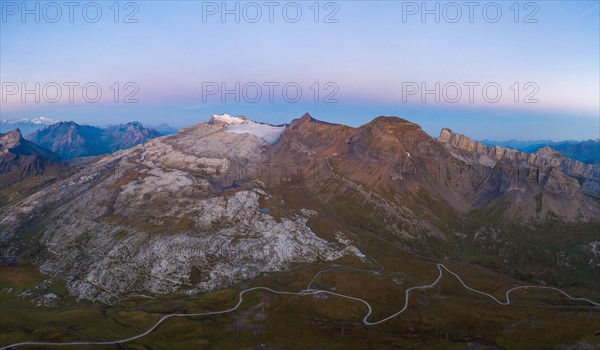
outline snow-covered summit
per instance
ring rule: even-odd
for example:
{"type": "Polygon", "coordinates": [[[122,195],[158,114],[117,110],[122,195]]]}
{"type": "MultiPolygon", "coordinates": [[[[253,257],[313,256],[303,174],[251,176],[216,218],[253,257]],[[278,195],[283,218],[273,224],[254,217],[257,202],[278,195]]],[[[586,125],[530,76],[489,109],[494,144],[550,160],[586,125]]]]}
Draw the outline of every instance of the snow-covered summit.
{"type": "Polygon", "coordinates": [[[56,123],[58,122],[50,118],[44,117],[37,117],[35,118],[26,118],[10,120],[4,120],[3,123],[10,125],[27,123],[39,125],[51,125],[56,123]]]}
{"type": "Polygon", "coordinates": [[[241,124],[247,121],[245,117],[239,116],[234,116],[236,117],[224,113],[224,114],[217,115],[219,114],[213,114],[211,120],[210,119],[209,123],[217,124],[220,123],[229,125],[230,124],[241,124]]]}
{"type": "Polygon", "coordinates": [[[34,124],[40,124],[51,125],[56,123],[58,122],[50,118],[45,117],[41,116],[43,117],[39,117],[31,119],[30,122],[34,124]]]}
{"type": "Polygon", "coordinates": [[[213,114],[209,123],[214,124],[225,124],[225,131],[227,132],[241,134],[245,133],[257,136],[266,142],[272,144],[276,143],[285,129],[285,126],[274,126],[270,124],[256,122],[249,120],[243,116],[232,116],[228,114],[223,114],[219,115],[213,114]]]}

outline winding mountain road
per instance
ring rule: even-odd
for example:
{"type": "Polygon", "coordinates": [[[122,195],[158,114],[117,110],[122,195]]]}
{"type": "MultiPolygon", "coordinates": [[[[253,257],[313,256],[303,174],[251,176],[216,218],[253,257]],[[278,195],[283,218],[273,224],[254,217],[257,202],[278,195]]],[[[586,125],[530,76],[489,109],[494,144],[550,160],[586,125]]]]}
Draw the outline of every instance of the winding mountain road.
{"type": "MultiPolygon", "coordinates": [[[[444,274],[444,271],[454,276],[462,285],[465,289],[488,297],[500,305],[510,305],[510,293],[516,290],[523,289],[546,289],[555,291],[560,293],[572,300],[579,301],[583,301],[595,306],[600,306],[600,303],[584,298],[572,297],[567,293],[557,288],[552,287],[528,285],[515,287],[508,290],[505,295],[507,301],[502,301],[490,294],[470,287],[462,280],[460,276],[452,271],[442,264],[438,262],[437,266],[439,273],[438,277],[432,283],[420,286],[416,286],[406,289],[405,294],[405,303],[403,308],[397,312],[380,320],[374,321],[368,320],[373,311],[371,305],[363,299],[325,290],[311,289],[310,287],[321,274],[329,271],[338,270],[340,268],[329,269],[318,272],[308,284],[307,289],[297,292],[278,291],[268,287],[260,286],[250,288],[240,291],[239,296],[239,300],[235,306],[225,310],[190,314],[170,314],[162,316],[155,324],[142,333],[128,338],[112,341],[84,342],[22,342],[4,346],[0,350],[15,348],[20,346],[37,345],[50,346],[59,345],[63,346],[74,345],[113,345],[120,344],[139,339],[153,332],[158,326],[169,318],[178,317],[191,317],[206,316],[224,314],[237,310],[243,302],[243,297],[246,293],[259,290],[270,292],[274,294],[300,296],[313,295],[323,293],[363,303],[367,307],[368,311],[362,320],[363,324],[370,326],[380,324],[398,316],[407,310],[409,303],[409,293],[414,290],[427,289],[434,287],[439,283],[444,274]]],[[[349,269],[379,274],[379,271],[364,270],[352,268],[349,269]]]]}

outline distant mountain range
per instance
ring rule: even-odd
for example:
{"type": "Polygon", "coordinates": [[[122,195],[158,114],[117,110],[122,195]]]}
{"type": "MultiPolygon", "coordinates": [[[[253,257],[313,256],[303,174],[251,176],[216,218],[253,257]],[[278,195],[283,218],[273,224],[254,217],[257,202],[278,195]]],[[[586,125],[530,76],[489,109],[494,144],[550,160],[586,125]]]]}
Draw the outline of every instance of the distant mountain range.
{"type": "Polygon", "coordinates": [[[499,141],[484,140],[480,142],[489,146],[498,146],[505,147],[529,153],[535,152],[542,148],[547,147],[553,148],[566,157],[575,159],[587,164],[596,164],[600,163],[600,139],[595,140],[575,141],[561,141],[555,142],[548,140],[524,141],[517,140],[499,141]]]}
{"type": "Polygon", "coordinates": [[[171,135],[176,133],[180,130],[178,128],[172,127],[166,123],[162,123],[159,125],[151,128],[159,132],[162,136],[171,135]]]}
{"type": "Polygon", "coordinates": [[[42,117],[38,117],[36,118],[25,118],[10,120],[0,120],[0,133],[6,133],[15,129],[19,129],[22,135],[27,135],[45,127],[51,125],[55,124],[59,121],[54,120],[50,118],[42,117]]]}
{"type": "Polygon", "coordinates": [[[161,136],[161,133],[153,129],[147,128],[138,122],[130,122],[126,124],[115,125],[105,128],[100,128],[95,126],[83,125],[71,121],[56,123],[34,132],[26,137],[29,140],[60,155],[64,160],[79,157],[94,156],[113,152],[131,147],[144,142],[150,139],[161,136]]]}

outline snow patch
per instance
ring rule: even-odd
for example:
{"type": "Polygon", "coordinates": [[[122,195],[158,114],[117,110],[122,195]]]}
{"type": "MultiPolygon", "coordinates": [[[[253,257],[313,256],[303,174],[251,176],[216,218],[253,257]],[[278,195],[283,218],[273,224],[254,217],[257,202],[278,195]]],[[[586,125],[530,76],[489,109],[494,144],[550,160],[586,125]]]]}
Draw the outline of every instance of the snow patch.
{"type": "Polygon", "coordinates": [[[240,117],[235,117],[225,113],[220,115],[214,114],[213,113],[212,117],[211,121],[216,122],[220,122],[228,125],[231,124],[241,124],[245,122],[246,122],[246,120],[240,117]]]}
{"type": "Polygon", "coordinates": [[[43,117],[37,117],[39,118],[34,118],[30,120],[31,123],[36,124],[42,124],[49,125],[57,123],[58,122],[54,120],[49,118],[43,117]]]}
{"type": "Polygon", "coordinates": [[[237,116],[235,117],[228,114],[220,114],[222,115],[213,114],[209,123],[214,124],[225,124],[225,131],[232,133],[243,134],[249,134],[254,135],[268,143],[273,144],[277,142],[285,129],[285,126],[275,126],[268,124],[259,123],[249,120],[242,116],[237,116]]]}
{"type": "Polygon", "coordinates": [[[268,124],[264,124],[258,123],[251,121],[246,121],[243,123],[232,125],[227,125],[226,130],[228,132],[242,134],[240,133],[245,133],[254,135],[262,139],[266,142],[272,144],[276,143],[285,129],[285,126],[275,126],[268,124]]]}

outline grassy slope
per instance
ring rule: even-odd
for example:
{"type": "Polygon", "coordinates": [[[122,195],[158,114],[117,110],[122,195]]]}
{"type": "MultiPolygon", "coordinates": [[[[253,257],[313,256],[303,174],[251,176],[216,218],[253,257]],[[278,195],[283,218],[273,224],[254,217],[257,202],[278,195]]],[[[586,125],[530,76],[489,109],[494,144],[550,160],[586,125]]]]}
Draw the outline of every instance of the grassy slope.
{"type": "MultiPolygon", "coordinates": [[[[412,294],[408,311],[390,322],[375,326],[363,326],[360,322],[367,310],[362,304],[333,297],[323,298],[273,295],[265,292],[252,292],[237,312],[221,316],[178,318],[167,321],[155,332],[142,339],[126,344],[126,348],[179,349],[241,349],[264,343],[285,349],[388,348],[464,348],[466,342],[476,341],[512,349],[543,348],[559,343],[594,342],[593,332],[597,331],[600,311],[548,291],[525,291],[512,294],[514,305],[500,306],[483,297],[463,289],[455,279],[448,275],[442,278],[441,285],[430,290],[412,294]]],[[[265,275],[256,280],[244,282],[229,289],[198,296],[163,295],[152,299],[135,299],[110,306],[73,301],[58,284],[50,289],[62,297],[58,308],[38,307],[18,296],[20,290],[33,286],[46,277],[28,265],[1,267],[2,344],[26,340],[49,340],[53,341],[110,339],[126,337],[141,332],[164,313],[181,312],[192,313],[223,309],[235,304],[238,290],[257,285],[267,285],[280,290],[297,291],[303,289],[316,272],[328,266],[319,264],[296,266],[290,271],[265,275]],[[14,288],[13,293],[6,293],[6,288],[14,288]]],[[[364,298],[372,304],[374,312],[370,320],[377,320],[399,310],[404,305],[404,289],[414,285],[429,283],[438,276],[433,260],[407,255],[402,258],[387,258],[379,261],[386,269],[379,275],[350,270],[333,271],[321,275],[317,281],[319,288],[334,288],[338,292],[364,298]]],[[[455,262],[445,262],[451,269],[460,274],[468,284],[502,298],[507,287],[524,283],[481,267],[455,262]]]]}

